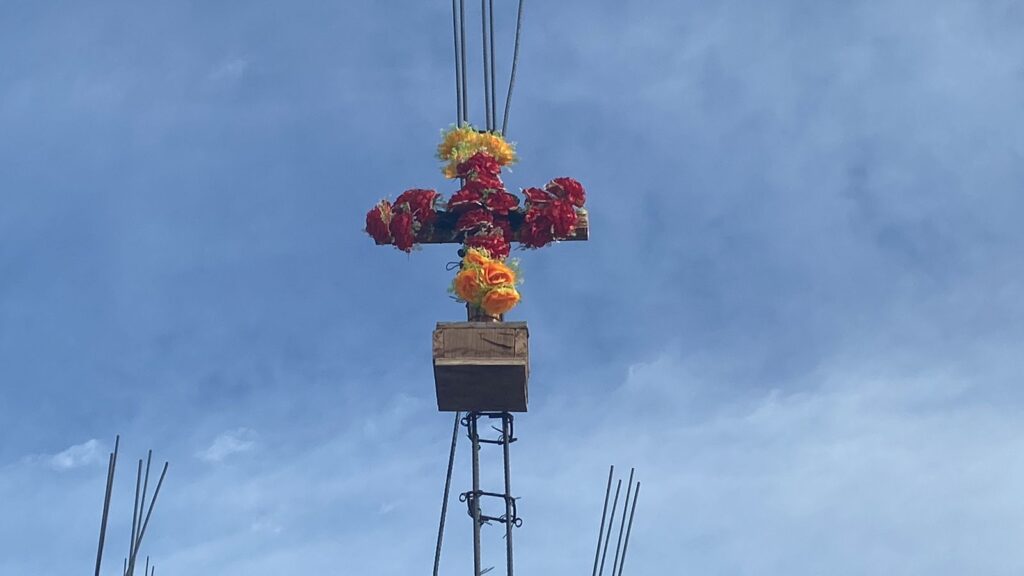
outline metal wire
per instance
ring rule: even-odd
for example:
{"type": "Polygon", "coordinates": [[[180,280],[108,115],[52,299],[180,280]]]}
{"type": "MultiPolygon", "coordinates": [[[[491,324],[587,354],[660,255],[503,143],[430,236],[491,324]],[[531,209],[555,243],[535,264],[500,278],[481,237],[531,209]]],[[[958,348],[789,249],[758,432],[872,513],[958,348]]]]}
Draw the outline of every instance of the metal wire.
{"type": "Polygon", "coordinates": [[[439,527],[434,563],[433,576],[438,576],[444,530],[451,483],[453,471],[453,467],[460,423],[460,413],[456,411],[446,478],[439,527]]]}
{"type": "Polygon", "coordinates": [[[524,0],[519,0],[516,27],[513,57],[509,83],[506,99],[501,134],[507,138],[509,117],[511,98],[515,81],[519,54],[521,30],[523,15],[523,8],[524,0]]]}

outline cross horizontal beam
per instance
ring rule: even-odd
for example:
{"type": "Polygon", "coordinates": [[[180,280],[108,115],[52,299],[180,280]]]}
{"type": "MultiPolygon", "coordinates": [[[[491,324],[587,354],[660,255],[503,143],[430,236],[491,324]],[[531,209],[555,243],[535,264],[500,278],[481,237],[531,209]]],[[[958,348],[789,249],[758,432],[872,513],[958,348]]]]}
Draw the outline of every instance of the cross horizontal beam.
{"type": "MultiPolygon", "coordinates": [[[[438,211],[436,220],[432,226],[417,233],[415,242],[425,244],[446,244],[451,243],[460,244],[464,241],[462,235],[455,230],[455,225],[458,219],[458,214],[446,211],[438,211]]],[[[568,241],[585,241],[589,239],[589,222],[588,215],[582,211],[578,216],[577,224],[571,236],[559,240],[568,241]]],[[[525,216],[520,212],[510,212],[509,219],[513,232],[512,242],[519,241],[519,229],[525,216]]]]}

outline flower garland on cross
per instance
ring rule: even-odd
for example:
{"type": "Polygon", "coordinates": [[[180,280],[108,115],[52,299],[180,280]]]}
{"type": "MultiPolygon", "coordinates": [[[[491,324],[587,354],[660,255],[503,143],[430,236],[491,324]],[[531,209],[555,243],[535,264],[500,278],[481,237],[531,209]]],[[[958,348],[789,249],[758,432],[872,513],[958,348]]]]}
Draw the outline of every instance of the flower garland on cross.
{"type": "Polygon", "coordinates": [[[463,244],[459,271],[453,280],[450,290],[460,301],[469,304],[472,318],[474,308],[495,320],[519,303],[520,295],[516,287],[519,279],[516,263],[508,260],[512,241],[518,241],[523,248],[533,249],[573,237],[581,220],[586,218],[584,187],[577,181],[568,177],[555,178],[543,187],[522,189],[523,200],[507,191],[501,177],[501,168],[517,162],[514,146],[497,133],[477,130],[468,124],[446,130],[436,156],[447,162],[442,171],[447,178],[460,180],[462,186],[445,203],[438,191],[426,189],[407,189],[393,203],[383,199],[366,214],[366,231],[378,245],[392,245],[408,254],[421,242],[451,242],[463,244]]]}

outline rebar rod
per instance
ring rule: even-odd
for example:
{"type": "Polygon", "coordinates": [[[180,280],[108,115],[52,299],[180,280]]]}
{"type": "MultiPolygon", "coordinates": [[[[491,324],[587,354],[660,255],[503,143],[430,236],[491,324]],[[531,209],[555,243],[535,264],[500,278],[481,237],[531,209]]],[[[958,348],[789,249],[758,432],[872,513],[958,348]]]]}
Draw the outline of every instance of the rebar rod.
{"type": "Polygon", "coordinates": [[[114,451],[110,453],[108,460],[108,471],[107,475],[103,508],[95,568],[95,576],[99,576],[101,568],[102,557],[105,541],[112,491],[113,480],[116,468],[116,463],[119,446],[119,434],[115,439],[115,444],[114,451]]]}
{"type": "Polygon", "coordinates": [[[140,522],[141,520],[141,515],[143,508],[144,510],[148,489],[148,482],[150,474],[152,453],[152,449],[149,449],[147,455],[145,471],[143,477],[143,486],[141,496],[139,502],[139,506],[140,522]]]}
{"type": "Polygon", "coordinates": [[[599,569],[598,576],[602,576],[607,553],[608,546],[610,541],[611,530],[613,525],[617,506],[617,503],[621,488],[621,478],[617,483],[616,491],[611,511],[611,516],[609,520],[608,530],[606,536],[599,569]]]}
{"type": "Polygon", "coordinates": [[[461,68],[462,101],[463,119],[467,122],[469,121],[468,100],[468,93],[466,73],[467,65],[466,50],[465,13],[465,0],[459,0],[459,10],[460,32],[461,45],[460,46],[462,67],[461,68]]]}
{"type": "Polygon", "coordinates": [[[631,506],[630,517],[628,523],[624,546],[618,574],[617,576],[621,576],[623,569],[630,536],[637,502],[640,489],[640,483],[638,480],[634,494],[632,508],[631,506]]]}
{"type": "MultiPolygon", "coordinates": [[[[129,560],[129,569],[130,567],[130,561],[134,553],[134,549],[136,538],[136,533],[138,528],[139,516],[139,496],[141,484],[142,466],[143,461],[140,458],[138,462],[137,481],[135,491],[135,498],[133,506],[133,513],[132,528],[130,536],[130,544],[128,556],[129,560]]],[[[131,574],[127,570],[125,574],[131,574]]]]}
{"type": "Polygon", "coordinates": [[[481,0],[482,45],[483,74],[484,92],[485,116],[485,126],[488,131],[492,130],[490,103],[491,98],[490,94],[489,65],[487,17],[487,0],[481,0]]]}
{"type": "Polygon", "coordinates": [[[610,466],[604,502],[598,539],[596,550],[592,576],[597,576],[598,565],[601,549],[601,544],[603,539],[605,522],[606,521],[608,502],[609,502],[614,469],[614,465],[610,466]]]}
{"type": "Polygon", "coordinates": [[[129,576],[132,576],[134,572],[134,566],[138,549],[140,548],[142,540],[149,522],[153,509],[168,468],[168,463],[165,462],[157,485],[152,498],[144,521],[141,526],[138,536],[135,542],[135,553],[129,559],[129,576]]]}
{"type": "Polygon", "coordinates": [[[478,414],[471,411],[468,422],[472,447],[472,481],[473,489],[472,502],[473,524],[474,566],[474,576],[481,576],[481,537],[479,491],[480,493],[479,454],[480,444],[477,425],[478,414]]]}
{"type": "Polygon", "coordinates": [[[463,122],[463,116],[461,92],[461,63],[459,49],[459,36],[458,19],[457,0],[452,0],[453,32],[455,75],[456,90],[455,91],[457,107],[457,118],[456,127],[460,127],[463,122]]]}
{"type": "Polygon", "coordinates": [[[505,494],[505,513],[507,572],[507,576],[513,576],[513,543],[512,530],[514,523],[511,491],[510,448],[512,429],[511,422],[513,417],[511,413],[506,413],[502,415],[502,428],[505,494]]]}
{"type": "Polygon", "coordinates": [[[451,483],[460,422],[460,412],[456,412],[454,422],[451,445],[444,491],[442,507],[440,517],[438,535],[434,561],[433,576],[438,576],[444,530],[451,483]]]}
{"type": "Polygon", "coordinates": [[[496,77],[494,15],[494,0],[488,0],[489,4],[489,28],[490,50],[490,131],[497,131],[496,118],[497,114],[496,109],[496,77]]]}
{"type": "Polygon", "coordinates": [[[630,499],[630,495],[633,485],[633,480],[635,469],[631,468],[629,479],[627,485],[627,491],[624,503],[623,512],[620,524],[619,533],[617,541],[617,545],[612,567],[612,576],[616,575],[616,568],[618,564],[626,520],[626,511],[629,507],[630,499]]]}
{"type": "Polygon", "coordinates": [[[523,8],[524,0],[519,0],[515,36],[513,57],[508,90],[507,93],[501,135],[507,138],[507,128],[509,120],[510,106],[511,98],[515,81],[519,54],[520,43],[521,27],[523,16],[523,8]]]}

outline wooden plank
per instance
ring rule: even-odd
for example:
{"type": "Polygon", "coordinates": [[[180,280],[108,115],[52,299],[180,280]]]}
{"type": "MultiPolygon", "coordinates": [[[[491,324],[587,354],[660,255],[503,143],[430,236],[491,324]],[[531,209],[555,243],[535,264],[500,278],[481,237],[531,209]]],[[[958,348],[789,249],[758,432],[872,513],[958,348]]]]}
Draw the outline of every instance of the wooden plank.
{"type": "Polygon", "coordinates": [[[471,322],[439,323],[433,335],[434,372],[438,406],[439,411],[498,411],[525,412],[527,408],[529,363],[528,330],[525,322],[495,323],[471,322]]]}
{"type": "MultiPolygon", "coordinates": [[[[458,218],[457,214],[444,211],[438,211],[434,226],[420,231],[416,237],[416,242],[426,244],[451,243],[462,243],[461,235],[455,233],[454,228],[458,218]]],[[[576,227],[572,235],[561,241],[585,241],[589,239],[589,219],[586,212],[579,215],[576,227]]],[[[523,219],[523,212],[511,212],[510,221],[513,231],[513,242],[517,242],[519,237],[518,231],[523,219]]]]}

